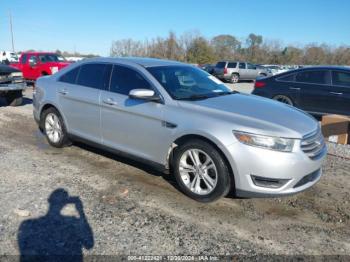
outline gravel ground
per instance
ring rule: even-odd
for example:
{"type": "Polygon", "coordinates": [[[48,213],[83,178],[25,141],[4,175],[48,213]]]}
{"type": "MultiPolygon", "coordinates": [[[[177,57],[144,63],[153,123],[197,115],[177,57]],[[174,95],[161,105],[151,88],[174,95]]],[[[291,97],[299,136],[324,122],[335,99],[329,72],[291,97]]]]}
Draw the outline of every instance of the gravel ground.
{"type": "Polygon", "coordinates": [[[83,250],[84,254],[105,255],[168,255],[172,254],[193,255],[254,255],[259,254],[274,255],[350,255],[350,190],[350,160],[329,155],[324,166],[324,175],[319,183],[307,191],[291,197],[268,199],[238,199],[229,197],[210,204],[202,204],[191,200],[178,191],[171,175],[159,173],[142,164],[81,145],[76,145],[60,150],[49,147],[43,137],[38,131],[32,116],[31,93],[27,91],[25,105],[16,108],[0,106],[0,249],[0,255],[15,255],[32,247],[48,250],[55,244],[67,253],[83,250]],[[58,189],[63,189],[76,198],[67,198],[63,190],[58,189]]]}

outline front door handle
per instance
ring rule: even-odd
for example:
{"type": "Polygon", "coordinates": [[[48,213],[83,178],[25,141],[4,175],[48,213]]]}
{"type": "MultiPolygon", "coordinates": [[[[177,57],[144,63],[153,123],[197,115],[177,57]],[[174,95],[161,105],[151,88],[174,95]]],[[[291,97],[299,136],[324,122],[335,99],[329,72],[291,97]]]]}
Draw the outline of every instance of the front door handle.
{"type": "Polygon", "coordinates": [[[107,98],[109,99],[105,99],[104,98],[103,103],[110,105],[118,105],[118,103],[111,98],[107,98]]]}
{"type": "Polygon", "coordinates": [[[343,95],[343,93],[339,92],[330,92],[330,94],[335,95],[343,95]]]}
{"type": "Polygon", "coordinates": [[[63,95],[67,95],[68,94],[68,90],[66,89],[61,89],[63,90],[59,90],[59,93],[63,95]]]}
{"type": "Polygon", "coordinates": [[[290,90],[293,90],[300,91],[300,88],[293,87],[289,87],[290,90]]]}

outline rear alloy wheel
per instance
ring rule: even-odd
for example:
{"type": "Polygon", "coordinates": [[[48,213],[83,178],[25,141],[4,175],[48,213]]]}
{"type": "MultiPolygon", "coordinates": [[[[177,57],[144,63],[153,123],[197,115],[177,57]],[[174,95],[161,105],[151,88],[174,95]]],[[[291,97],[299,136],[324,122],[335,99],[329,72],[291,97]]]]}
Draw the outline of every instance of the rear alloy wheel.
{"type": "Polygon", "coordinates": [[[230,183],[230,175],[227,166],[220,153],[211,145],[204,141],[198,140],[194,140],[181,145],[176,149],[174,157],[174,171],[177,182],[184,193],[195,200],[202,202],[212,202],[227,194],[231,188],[230,183]]]}
{"type": "Polygon", "coordinates": [[[293,106],[293,101],[288,97],[284,95],[276,95],[278,96],[273,97],[273,99],[282,103],[287,104],[293,106]]]}
{"type": "Polygon", "coordinates": [[[239,81],[239,75],[234,73],[234,74],[231,75],[230,82],[233,83],[238,83],[239,81]]]}
{"type": "Polygon", "coordinates": [[[55,147],[60,148],[65,146],[69,144],[69,141],[65,126],[63,120],[61,116],[55,108],[50,108],[45,111],[44,111],[42,116],[44,132],[49,143],[51,145],[55,147]]]}

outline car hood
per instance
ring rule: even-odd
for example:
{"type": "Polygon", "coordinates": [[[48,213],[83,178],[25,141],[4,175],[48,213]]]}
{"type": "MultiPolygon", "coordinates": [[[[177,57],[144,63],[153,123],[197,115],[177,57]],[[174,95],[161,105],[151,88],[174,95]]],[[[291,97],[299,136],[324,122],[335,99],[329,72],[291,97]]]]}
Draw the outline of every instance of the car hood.
{"type": "Polygon", "coordinates": [[[14,72],[19,72],[21,71],[13,67],[5,65],[0,64],[0,74],[2,75],[6,74],[10,74],[14,72]]]}
{"type": "Polygon", "coordinates": [[[318,122],[309,115],[302,111],[293,107],[268,99],[252,95],[242,94],[237,93],[230,95],[217,97],[196,101],[179,101],[180,106],[188,109],[192,112],[205,115],[223,121],[230,122],[233,130],[272,136],[301,139],[304,136],[315,131],[318,127],[318,122]]]}

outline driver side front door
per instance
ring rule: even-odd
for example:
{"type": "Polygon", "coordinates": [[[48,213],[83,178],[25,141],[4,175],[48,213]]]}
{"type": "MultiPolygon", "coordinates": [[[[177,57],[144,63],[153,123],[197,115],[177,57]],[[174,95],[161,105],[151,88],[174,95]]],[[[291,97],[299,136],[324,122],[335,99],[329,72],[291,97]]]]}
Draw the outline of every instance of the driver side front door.
{"type": "Polygon", "coordinates": [[[110,87],[109,91],[102,91],[100,96],[101,118],[101,131],[103,144],[109,147],[146,159],[159,163],[164,157],[164,150],[160,149],[165,147],[160,145],[170,137],[171,129],[165,128],[163,118],[165,104],[162,103],[142,100],[128,97],[131,89],[151,89],[156,91],[141,73],[130,67],[118,65],[114,65],[111,78],[110,87]]]}

